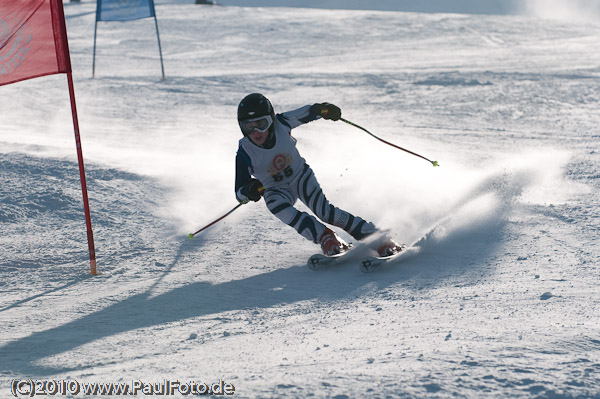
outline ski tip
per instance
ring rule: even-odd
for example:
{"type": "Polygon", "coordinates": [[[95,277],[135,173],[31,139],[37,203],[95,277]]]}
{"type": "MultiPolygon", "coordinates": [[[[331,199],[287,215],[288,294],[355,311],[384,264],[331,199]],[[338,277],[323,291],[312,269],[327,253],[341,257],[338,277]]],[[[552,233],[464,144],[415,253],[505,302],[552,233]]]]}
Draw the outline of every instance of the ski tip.
{"type": "Polygon", "coordinates": [[[186,236],[191,240],[195,239],[194,238],[194,234],[190,233],[186,236]]]}

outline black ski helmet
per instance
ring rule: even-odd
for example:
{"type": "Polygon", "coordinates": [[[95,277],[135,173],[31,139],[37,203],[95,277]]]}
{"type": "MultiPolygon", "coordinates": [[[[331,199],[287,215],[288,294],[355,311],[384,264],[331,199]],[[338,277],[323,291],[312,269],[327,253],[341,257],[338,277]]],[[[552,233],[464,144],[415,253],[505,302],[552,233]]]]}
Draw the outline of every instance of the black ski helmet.
{"type": "Polygon", "coordinates": [[[241,130],[241,123],[243,120],[255,118],[262,116],[270,115],[273,121],[275,120],[275,115],[273,107],[268,98],[259,93],[252,93],[243,98],[239,104],[237,113],[238,121],[241,130]]]}

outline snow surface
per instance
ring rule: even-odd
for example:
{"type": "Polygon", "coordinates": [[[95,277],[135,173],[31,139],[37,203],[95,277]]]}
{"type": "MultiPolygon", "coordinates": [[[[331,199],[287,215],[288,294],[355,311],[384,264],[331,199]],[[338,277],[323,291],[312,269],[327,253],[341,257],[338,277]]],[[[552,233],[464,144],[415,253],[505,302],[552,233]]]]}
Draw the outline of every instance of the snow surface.
{"type": "Polygon", "coordinates": [[[1,87],[0,146],[0,397],[9,397],[12,378],[75,379],[81,382],[157,382],[165,379],[213,383],[220,379],[233,384],[240,398],[455,398],[600,398],[599,210],[600,206],[600,24],[551,21],[528,17],[281,8],[216,7],[159,3],[157,9],[167,80],[162,83],[153,20],[99,24],[95,80],[91,78],[95,3],[65,4],[82,138],[100,275],[90,275],[66,78],[60,74],[1,87]],[[279,112],[323,100],[340,105],[344,117],[393,142],[440,162],[439,168],[387,146],[343,122],[318,121],[294,130],[299,148],[316,173],[330,201],[377,223],[403,242],[420,241],[412,257],[373,274],[361,274],[355,259],[329,270],[311,272],[304,263],[318,248],[270,215],[262,203],[246,205],[192,241],[185,236],[233,208],[234,155],[240,135],[235,118],[237,104],[244,95],[257,90],[269,96],[279,112]]]}
{"type": "MultiPolygon", "coordinates": [[[[523,15],[562,20],[596,22],[600,21],[600,0],[451,0],[343,0],[206,0],[205,3],[210,3],[229,6],[294,7],[331,9],[396,11],[430,13],[451,13],[474,14],[507,15],[523,15]]],[[[155,4],[195,4],[197,0],[155,0],[155,4]]]]}

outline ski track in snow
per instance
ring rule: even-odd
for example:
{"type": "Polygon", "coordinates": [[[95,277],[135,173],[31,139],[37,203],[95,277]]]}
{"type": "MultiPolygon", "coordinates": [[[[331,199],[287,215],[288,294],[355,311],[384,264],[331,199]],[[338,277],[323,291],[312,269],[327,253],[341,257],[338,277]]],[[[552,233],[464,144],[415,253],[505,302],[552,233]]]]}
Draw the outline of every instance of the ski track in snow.
{"type": "Polygon", "coordinates": [[[12,378],[75,379],[81,382],[179,379],[213,383],[220,378],[235,385],[235,397],[422,398],[600,398],[600,303],[598,293],[600,182],[599,134],[600,72],[600,26],[517,17],[276,8],[211,7],[165,4],[157,6],[167,81],[161,82],[153,22],[99,23],[96,79],[90,79],[95,3],[65,4],[99,270],[95,278],[88,273],[85,227],[65,76],[51,76],[2,87],[0,150],[0,397],[8,396],[12,378]],[[300,148],[333,203],[371,219],[405,243],[415,243],[407,257],[368,275],[359,272],[358,252],[340,265],[313,273],[305,262],[318,248],[272,217],[261,203],[247,205],[190,242],[185,235],[234,207],[233,162],[239,134],[234,112],[240,98],[252,90],[265,93],[280,111],[323,100],[340,105],[346,118],[391,141],[440,161],[440,169],[386,146],[347,125],[322,120],[294,130],[300,148]]]}

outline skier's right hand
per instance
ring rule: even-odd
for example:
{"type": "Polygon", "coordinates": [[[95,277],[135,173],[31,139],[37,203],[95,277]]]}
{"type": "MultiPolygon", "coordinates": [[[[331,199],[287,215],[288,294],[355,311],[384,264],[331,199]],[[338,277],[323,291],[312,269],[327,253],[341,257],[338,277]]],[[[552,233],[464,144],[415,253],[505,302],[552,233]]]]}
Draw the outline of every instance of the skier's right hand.
{"type": "Polygon", "coordinates": [[[244,195],[250,200],[256,202],[260,200],[263,192],[264,188],[261,182],[257,179],[252,178],[243,188],[240,192],[244,195]]]}

